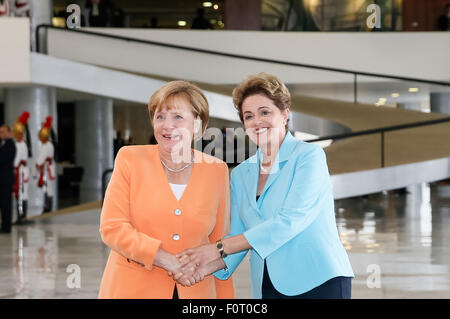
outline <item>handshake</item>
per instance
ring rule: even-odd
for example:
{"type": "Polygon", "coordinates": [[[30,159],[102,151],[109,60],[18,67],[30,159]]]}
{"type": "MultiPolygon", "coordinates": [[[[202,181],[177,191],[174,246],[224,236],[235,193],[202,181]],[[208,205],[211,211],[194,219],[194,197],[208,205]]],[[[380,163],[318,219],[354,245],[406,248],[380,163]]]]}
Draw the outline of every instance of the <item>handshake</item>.
{"type": "Polygon", "coordinates": [[[174,281],[186,287],[189,287],[203,280],[205,277],[226,266],[222,259],[218,250],[215,244],[206,244],[194,248],[188,249],[176,255],[173,255],[164,250],[160,249],[155,257],[155,265],[168,271],[169,276],[173,277],[174,281]]]}

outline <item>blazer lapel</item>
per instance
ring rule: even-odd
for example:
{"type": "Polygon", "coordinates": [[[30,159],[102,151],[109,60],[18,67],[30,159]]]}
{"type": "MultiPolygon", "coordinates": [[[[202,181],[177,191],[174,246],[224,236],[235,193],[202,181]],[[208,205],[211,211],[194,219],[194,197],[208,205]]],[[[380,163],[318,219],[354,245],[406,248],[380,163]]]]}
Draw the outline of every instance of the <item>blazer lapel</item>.
{"type": "MultiPolygon", "coordinates": [[[[298,141],[292,136],[290,132],[287,132],[286,136],[281,146],[275,162],[271,169],[271,173],[261,194],[262,199],[264,197],[265,193],[281,174],[282,170],[298,143],[298,141]]],[[[262,217],[263,213],[258,207],[256,200],[257,189],[261,151],[258,147],[257,153],[246,162],[247,168],[247,175],[244,182],[248,199],[252,208],[262,217]]]]}
{"type": "Polygon", "coordinates": [[[245,179],[246,194],[251,205],[258,213],[260,215],[262,215],[257,206],[256,200],[257,190],[258,176],[259,172],[258,167],[259,149],[255,155],[255,159],[250,159],[247,163],[247,175],[245,179]]]}
{"type": "Polygon", "coordinates": [[[280,176],[282,167],[284,166],[284,163],[280,163],[280,162],[277,155],[277,159],[276,161],[272,167],[271,172],[267,180],[263,190],[261,194],[261,196],[266,192],[276,179],[280,176]]]}
{"type": "MultiPolygon", "coordinates": [[[[282,170],[286,163],[289,159],[298,143],[296,139],[292,136],[290,132],[288,131],[277,155],[275,162],[272,166],[271,171],[261,195],[262,196],[269,188],[280,175],[282,170]]],[[[258,167],[259,165],[259,156],[258,158],[258,167]]]]}

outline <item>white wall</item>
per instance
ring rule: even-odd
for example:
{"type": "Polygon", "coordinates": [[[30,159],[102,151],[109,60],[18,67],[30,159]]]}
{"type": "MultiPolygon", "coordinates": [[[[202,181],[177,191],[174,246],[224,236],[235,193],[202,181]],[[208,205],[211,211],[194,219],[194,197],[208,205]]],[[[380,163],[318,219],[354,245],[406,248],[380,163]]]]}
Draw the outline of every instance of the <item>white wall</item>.
{"type": "MultiPolygon", "coordinates": [[[[450,32],[385,32],[369,33],[285,32],[171,30],[92,28],[86,30],[186,46],[224,52],[322,66],[434,80],[450,81],[450,64],[447,59],[450,48],[450,32]]],[[[316,71],[237,59],[219,57],[210,55],[129,42],[51,30],[49,30],[49,54],[56,56],[137,72],[180,78],[219,84],[230,84],[240,82],[246,75],[262,71],[274,73],[287,83],[314,83],[349,82],[353,80],[352,76],[320,71],[316,71]]]]}
{"type": "Polygon", "coordinates": [[[29,66],[30,30],[29,22],[28,18],[0,18],[0,82],[7,84],[12,84],[28,82],[30,78],[29,66]]]}

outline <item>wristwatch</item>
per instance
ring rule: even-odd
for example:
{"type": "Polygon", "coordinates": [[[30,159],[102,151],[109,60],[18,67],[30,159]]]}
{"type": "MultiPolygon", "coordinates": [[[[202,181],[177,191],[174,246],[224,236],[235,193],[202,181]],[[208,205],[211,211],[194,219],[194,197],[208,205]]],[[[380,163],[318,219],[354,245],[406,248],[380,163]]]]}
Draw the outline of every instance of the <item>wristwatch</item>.
{"type": "Polygon", "coordinates": [[[225,253],[223,243],[221,239],[217,240],[219,241],[216,241],[216,246],[219,251],[221,258],[223,258],[227,257],[227,254],[225,253]]]}

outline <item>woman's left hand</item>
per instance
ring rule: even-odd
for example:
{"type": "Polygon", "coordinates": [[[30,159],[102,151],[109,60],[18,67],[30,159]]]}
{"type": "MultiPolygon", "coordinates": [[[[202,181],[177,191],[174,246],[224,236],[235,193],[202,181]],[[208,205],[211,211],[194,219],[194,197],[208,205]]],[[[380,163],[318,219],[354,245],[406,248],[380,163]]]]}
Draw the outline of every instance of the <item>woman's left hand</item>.
{"type": "Polygon", "coordinates": [[[179,259],[181,266],[181,270],[185,269],[202,267],[211,262],[221,257],[216,245],[214,243],[210,244],[207,244],[199,246],[195,248],[188,249],[176,255],[179,259]]]}

